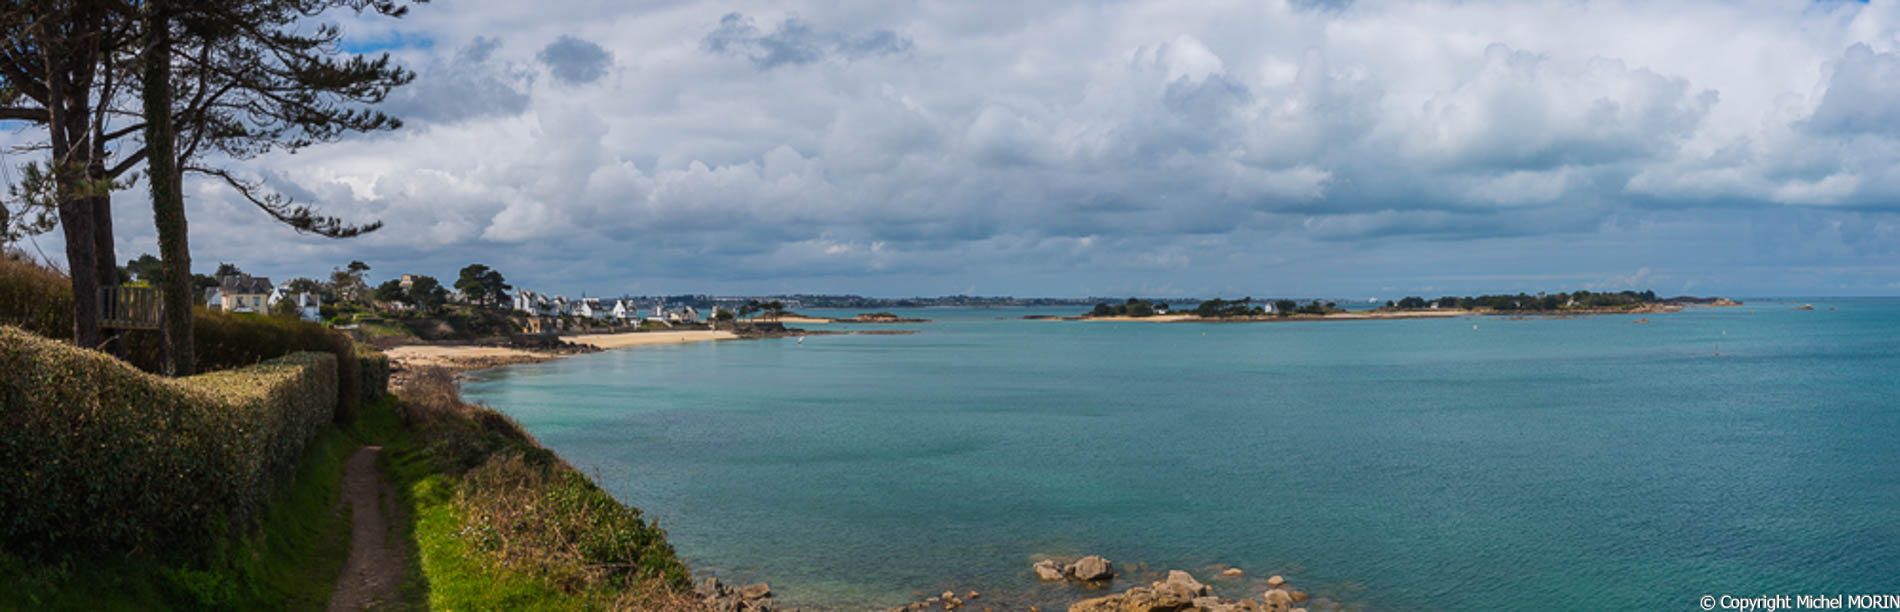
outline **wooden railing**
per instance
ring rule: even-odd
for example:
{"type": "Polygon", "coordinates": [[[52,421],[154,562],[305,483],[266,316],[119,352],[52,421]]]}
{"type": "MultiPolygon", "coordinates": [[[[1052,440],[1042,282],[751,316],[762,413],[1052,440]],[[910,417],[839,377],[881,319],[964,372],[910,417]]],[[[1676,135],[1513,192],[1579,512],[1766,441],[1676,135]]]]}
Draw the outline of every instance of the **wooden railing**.
{"type": "Polygon", "coordinates": [[[100,288],[99,298],[101,327],[111,328],[156,330],[160,328],[162,306],[160,291],[151,287],[117,286],[100,288]]]}

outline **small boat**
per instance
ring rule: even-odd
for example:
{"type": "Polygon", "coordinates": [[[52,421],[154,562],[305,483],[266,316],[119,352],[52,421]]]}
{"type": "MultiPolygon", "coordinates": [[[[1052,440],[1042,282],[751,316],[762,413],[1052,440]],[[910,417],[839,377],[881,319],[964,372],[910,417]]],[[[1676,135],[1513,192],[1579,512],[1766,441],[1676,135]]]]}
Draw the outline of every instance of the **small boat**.
{"type": "Polygon", "coordinates": [[[802,343],[805,338],[804,336],[799,336],[796,341],[796,344],[802,344],[802,343]]]}

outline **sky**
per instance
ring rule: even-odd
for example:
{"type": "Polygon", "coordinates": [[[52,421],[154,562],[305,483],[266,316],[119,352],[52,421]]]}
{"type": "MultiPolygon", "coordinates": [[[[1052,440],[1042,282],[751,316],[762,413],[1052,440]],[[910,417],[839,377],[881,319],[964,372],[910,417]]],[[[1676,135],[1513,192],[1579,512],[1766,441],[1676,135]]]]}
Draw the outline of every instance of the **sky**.
{"type": "MultiPolygon", "coordinates": [[[[401,129],[228,164],[334,216],[385,222],[383,230],[347,241],[305,236],[273,222],[218,183],[194,180],[186,188],[195,269],[228,262],[273,279],[316,277],[357,258],[370,264],[372,283],[407,271],[450,279],[468,262],[493,266],[515,286],[567,295],[843,293],[883,296],[967,294],[1034,296],[1369,296],[1642,289],[1670,295],[1900,295],[1900,7],[1894,2],[1416,2],[743,2],[461,1],[420,4],[402,19],[334,12],[353,52],[388,53],[419,76],[381,106],[407,123],[401,129]]],[[[120,260],[157,250],[148,199],[137,189],[115,199],[120,260]]],[[[27,245],[59,258],[57,231],[27,245]]],[[[0,142],[32,141],[17,125],[0,142]]]]}

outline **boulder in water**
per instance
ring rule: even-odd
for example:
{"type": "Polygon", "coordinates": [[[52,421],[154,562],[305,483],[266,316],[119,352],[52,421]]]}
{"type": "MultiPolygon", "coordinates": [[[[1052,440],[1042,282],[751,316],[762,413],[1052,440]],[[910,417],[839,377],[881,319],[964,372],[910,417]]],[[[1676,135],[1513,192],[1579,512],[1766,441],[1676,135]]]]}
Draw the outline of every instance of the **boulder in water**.
{"type": "Polygon", "coordinates": [[[1115,575],[1112,563],[1098,555],[1089,555],[1064,568],[1066,574],[1078,580],[1087,581],[1099,581],[1111,579],[1115,575]]]}
{"type": "Polygon", "coordinates": [[[1062,568],[1054,560],[1043,560],[1035,564],[1032,568],[1037,575],[1039,579],[1046,581],[1058,581],[1064,579],[1065,574],[1062,568]]]}

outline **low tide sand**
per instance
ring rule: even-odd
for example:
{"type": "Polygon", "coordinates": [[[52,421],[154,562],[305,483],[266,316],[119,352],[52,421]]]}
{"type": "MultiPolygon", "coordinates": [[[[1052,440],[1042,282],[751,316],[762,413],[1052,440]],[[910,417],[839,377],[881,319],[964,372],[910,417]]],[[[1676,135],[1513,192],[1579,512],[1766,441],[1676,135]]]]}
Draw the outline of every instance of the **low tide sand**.
{"type": "Polygon", "coordinates": [[[551,355],[518,349],[501,347],[415,345],[392,347],[384,351],[391,361],[412,369],[424,367],[447,367],[453,369],[465,369],[471,367],[489,367],[514,363],[529,363],[551,359],[551,355]]]}
{"type": "Polygon", "coordinates": [[[816,324],[823,324],[837,322],[833,319],[798,316],[787,316],[778,318],[768,318],[755,319],[759,321],[787,323],[816,324]]]}
{"type": "Polygon", "coordinates": [[[737,335],[730,331],[691,330],[687,331],[661,331],[561,336],[562,341],[588,345],[603,349],[608,349],[657,344],[670,344],[735,339],[737,335]]]}

